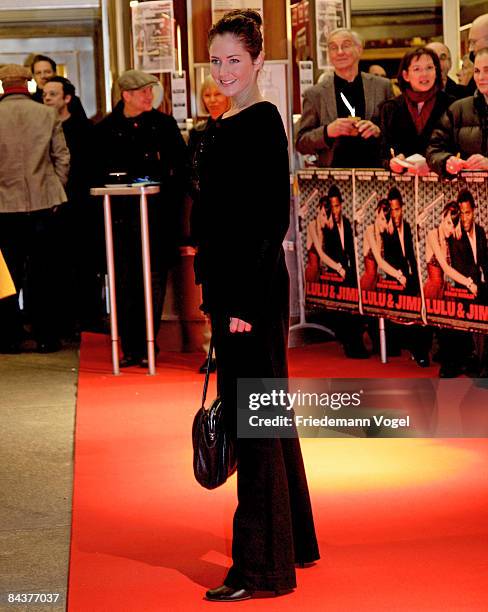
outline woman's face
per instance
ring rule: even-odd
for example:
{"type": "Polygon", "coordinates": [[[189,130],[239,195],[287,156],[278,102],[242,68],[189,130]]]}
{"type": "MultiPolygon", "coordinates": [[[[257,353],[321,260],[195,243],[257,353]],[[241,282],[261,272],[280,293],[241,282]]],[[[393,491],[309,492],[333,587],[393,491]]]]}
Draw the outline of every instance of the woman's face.
{"type": "Polygon", "coordinates": [[[478,89],[482,95],[488,96],[488,53],[483,53],[482,55],[478,55],[475,59],[474,66],[474,79],[478,89]]]}
{"type": "Polygon", "coordinates": [[[223,35],[216,35],[212,41],[210,49],[211,74],[217,85],[220,91],[224,96],[231,97],[243,94],[252,88],[256,80],[259,69],[262,64],[262,54],[255,60],[253,60],[241,41],[229,32],[223,35]]]}
{"type": "Polygon", "coordinates": [[[382,232],[386,231],[387,227],[387,222],[384,211],[380,210],[378,213],[377,218],[377,223],[379,231],[382,232]]]}
{"type": "Polygon", "coordinates": [[[202,99],[205,107],[212,118],[215,119],[224,113],[229,107],[229,99],[221,93],[216,85],[212,84],[204,89],[202,95],[202,99]]]}
{"type": "Polygon", "coordinates": [[[445,238],[448,238],[453,235],[454,231],[454,225],[451,214],[449,212],[444,216],[442,225],[443,231],[445,238]]]}
{"type": "Polygon", "coordinates": [[[408,70],[404,70],[402,74],[404,79],[409,83],[411,88],[413,91],[424,92],[429,91],[434,85],[436,78],[436,72],[433,60],[430,56],[425,54],[414,58],[410,64],[408,70]]]}

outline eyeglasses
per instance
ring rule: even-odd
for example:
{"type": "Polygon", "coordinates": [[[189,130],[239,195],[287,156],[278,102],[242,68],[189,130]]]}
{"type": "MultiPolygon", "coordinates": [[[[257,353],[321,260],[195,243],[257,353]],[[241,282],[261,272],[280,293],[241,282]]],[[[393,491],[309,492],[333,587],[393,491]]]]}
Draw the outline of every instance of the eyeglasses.
{"type": "Polygon", "coordinates": [[[488,35],[484,35],[477,39],[469,39],[468,42],[468,47],[470,51],[474,50],[475,46],[481,41],[485,40],[485,38],[488,42],[488,35]]]}
{"type": "Polygon", "coordinates": [[[345,51],[351,50],[354,46],[356,46],[354,42],[349,40],[347,40],[340,45],[339,45],[335,43],[332,43],[328,45],[328,49],[330,53],[336,53],[340,51],[340,50],[345,51]]]}
{"type": "Polygon", "coordinates": [[[423,68],[417,65],[411,66],[408,69],[408,73],[414,73],[427,72],[427,73],[431,72],[435,72],[435,67],[432,63],[432,65],[428,65],[424,67],[423,68]]]}

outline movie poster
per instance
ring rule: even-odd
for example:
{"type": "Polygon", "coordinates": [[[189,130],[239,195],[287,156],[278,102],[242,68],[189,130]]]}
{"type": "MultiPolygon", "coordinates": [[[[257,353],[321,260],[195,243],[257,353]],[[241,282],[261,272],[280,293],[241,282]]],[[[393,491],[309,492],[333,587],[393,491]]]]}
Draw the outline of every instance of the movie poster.
{"type": "Polygon", "coordinates": [[[308,307],[321,310],[325,308],[358,312],[359,308],[357,283],[356,256],[354,242],[352,219],[353,213],[353,195],[352,170],[328,169],[306,170],[298,172],[298,179],[300,194],[300,220],[306,301],[308,307]]]}
{"type": "Polygon", "coordinates": [[[364,314],[380,316],[403,321],[420,321],[422,305],[417,259],[415,212],[415,177],[411,175],[394,175],[389,172],[380,170],[355,170],[354,177],[356,245],[362,310],[364,314]]]}
{"type": "Polygon", "coordinates": [[[132,13],[132,25],[133,43],[134,65],[135,69],[153,73],[171,72],[175,70],[175,53],[173,7],[173,0],[162,0],[158,1],[141,2],[131,7],[132,13]]]}
{"type": "Polygon", "coordinates": [[[316,42],[317,64],[317,68],[323,70],[329,67],[330,63],[328,59],[327,40],[330,32],[337,28],[347,27],[343,0],[316,0],[315,5],[316,37],[316,42]]]}
{"type": "Polygon", "coordinates": [[[306,62],[310,64],[309,79],[308,86],[312,86],[313,82],[312,25],[311,20],[309,0],[302,0],[291,6],[292,52],[293,88],[293,113],[302,113],[302,96],[305,90],[300,77],[300,62],[306,62]]]}
{"type": "Polygon", "coordinates": [[[468,330],[488,331],[488,300],[487,292],[488,270],[488,253],[486,243],[486,233],[488,229],[488,194],[487,185],[488,173],[484,172],[463,173],[459,179],[451,181],[440,180],[435,174],[419,178],[418,189],[418,216],[419,260],[426,319],[428,323],[468,330]]]}

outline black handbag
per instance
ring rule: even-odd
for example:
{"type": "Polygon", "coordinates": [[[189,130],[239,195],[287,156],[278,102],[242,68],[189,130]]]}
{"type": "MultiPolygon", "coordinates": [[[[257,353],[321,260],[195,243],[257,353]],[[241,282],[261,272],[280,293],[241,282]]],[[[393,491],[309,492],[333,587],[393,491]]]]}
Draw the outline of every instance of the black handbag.
{"type": "Polygon", "coordinates": [[[212,402],[209,408],[205,408],[205,404],[210,372],[210,365],[213,353],[213,341],[211,341],[207,362],[207,367],[202,398],[202,404],[195,416],[192,429],[193,451],[193,466],[195,478],[200,485],[207,489],[214,489],[225,483],[227,479],[235,472],[237,466],[234,441],[229,433],[225,430],[222,400],[218,397],[212,402]]]}

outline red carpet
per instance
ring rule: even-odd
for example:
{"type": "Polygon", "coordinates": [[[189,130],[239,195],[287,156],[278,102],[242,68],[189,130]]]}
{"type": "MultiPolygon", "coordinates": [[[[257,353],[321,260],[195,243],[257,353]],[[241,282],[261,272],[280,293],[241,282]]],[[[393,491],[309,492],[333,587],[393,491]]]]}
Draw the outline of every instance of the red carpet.
{"type": "MultiPolygon", "coordinates": [[[[235,480],[211,493],[197,486],[192,474],[190,428],[199,400],[203,376],[195,373],[203,355],[160,354],[157,377],[148,377],[143,369],[131,368],[118,377],[111,376],[110,351],[106,337],[85,334],[81,354],[76,431],[73,519],[68,603],[70,612],[144,612],[239,608],[264,611],[327,610],[332,612],[488,610],[488,440],[356,439],[309,439],[301,441],[308,472],[322,559],[315,567],[297,570],[298,588],[293,594],[274,599],[255,599],[237,604],[215,604],[202,600],[205,589],[220,584],[230,563],[231,522],[235,504],[235,480]]],[[[434,376],[436,368],[421,370],[405,357],[383,366],[376,358],[362,362],[344,361],[333,343],[291,350],[292,376],[434,376]]]]}

